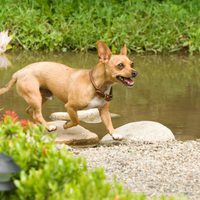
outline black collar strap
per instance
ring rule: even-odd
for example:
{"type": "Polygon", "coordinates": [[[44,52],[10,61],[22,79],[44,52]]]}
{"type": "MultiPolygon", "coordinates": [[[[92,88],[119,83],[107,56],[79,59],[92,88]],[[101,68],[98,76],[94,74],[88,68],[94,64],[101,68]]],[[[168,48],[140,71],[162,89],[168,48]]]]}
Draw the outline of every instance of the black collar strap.
{"type": "Polygon", "coordinates": [[[100,88],[98,88],[94,81],[92,74],[93,74],[93,70],[90,70],[89,73],[90,80],[94,88],[95,88],[96,94],[103,98],[105,99],[103,100],[110,101],[111,101],[113,97],[112,92],[112,86],[109,93],[109,94],[104,93],[100,88]]]}

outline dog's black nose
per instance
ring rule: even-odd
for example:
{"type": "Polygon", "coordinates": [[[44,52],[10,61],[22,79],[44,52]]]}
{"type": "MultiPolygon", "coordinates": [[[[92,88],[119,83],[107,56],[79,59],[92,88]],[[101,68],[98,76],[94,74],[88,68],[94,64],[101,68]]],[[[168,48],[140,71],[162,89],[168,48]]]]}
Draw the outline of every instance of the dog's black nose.
{"type": "Polygon", "coordinates": [[[138,74],[138,72],[137,71],[133,71],[132,73],[132,77],[136,77],[138,74]]]}

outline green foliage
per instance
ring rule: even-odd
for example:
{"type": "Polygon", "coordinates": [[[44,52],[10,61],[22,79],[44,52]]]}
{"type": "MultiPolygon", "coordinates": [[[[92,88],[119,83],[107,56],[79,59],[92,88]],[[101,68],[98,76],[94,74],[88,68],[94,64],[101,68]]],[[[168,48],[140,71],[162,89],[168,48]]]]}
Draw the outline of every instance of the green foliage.
{"type": "Polygon", "coordinates": [[[115,182],[112,186],[106,180],[103,169],[88,170],[85,161],[81,158],[75,158],[66,148],[56,149],[53,138],[48,135],[44,135],[44,128],[41,126],[36,126],[30,123],[22,123],[26,126],[21,126],[19,121],[13,120],[13,116],[6,116],[0,125],[0,151],[10,156],[12,156],[15,161],[21,168],[20,174],[14,177],[14,182],[17,188],[13,193],[0,193],[0,199],[27,200],[46,200],[44,199],[53,200],[57,199],[61,200],[68,199],[77,200],[75,199],[83,200],[92,199],[96,200],[109,199],[117,199],[124,200],[133,199],[140,200],[145,199],[144,195],[132,194],[124,189],[121,185],[115,182]]]}
{"type": "Polygon", "coordinates": [[[105,1],[95,0],[76,1],[70,0],[26,0],[22,1],[18,0],[0,0],[3,6],[0,10],[0,30],[9,29],[15,36],[13,42],[14,47],[20,46],[25,49],[40,50],[60,50],[65,51],[69,49],[78,50],[86,50],[95,48],[95,42],[101,38],[108,43],[114,51],[126,43],[131,50],[137,52],[167,52],[186,51],[192,53],[200,51],[200,28],[199,30],[200,6],[198,0],[185,1],[183,0],[124,0],[126,1],[116,0],[105,1]]]}

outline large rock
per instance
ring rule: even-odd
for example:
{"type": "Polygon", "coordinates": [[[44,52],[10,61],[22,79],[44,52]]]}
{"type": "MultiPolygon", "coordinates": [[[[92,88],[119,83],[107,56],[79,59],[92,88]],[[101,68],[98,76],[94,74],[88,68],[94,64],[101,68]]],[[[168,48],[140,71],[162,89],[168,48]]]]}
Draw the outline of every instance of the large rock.
{"type": "Polygon", "coordinates": [[[51,121],[53,122],[48,122],[48,125],[55,125],[57,126],[57,130],[53,132],[58,134],[55,140],[56,143],[59,144],[65,144],[75,146],[83,146],[81,147],[88,146],[96,146],[94,145],[98,144],[99,140],[98,136],[95,133],[91,132],[88,130],[79,125],[68,129],[64,129],[63,126],[65,122],[66,121],[51,121]]]}
{"type": "MultiPolygon", "coordinates": [[[[98,109],[94,108],[95,109],[82,110],[78,111],[78,117],[80,121],[83,121],[87,123],[99,123],[101,122],[101,118],[100,118],[98,109]]],[[[50,117],[53,120],[69,120],[70,118],[69,119],[69,114],[66,112],[55,112],[51,114],[50,117]]],[[[119,117],[119,115],[114,113],[111,113],[111,116],[112,118],[119,117]]]]}
{"type": "MultiPolygon", "coordinates": [[[[126,124],[118,128],[116,128],[114,134],[121,134],[125,140],[133,141],[152,142],[160,142],[176,140],[173,134],[170,129],[163,125],[157,122],[149,121],[141,121],[139,122],[134,122],[126,124]]],[[[114,142],[111,136],[107,134],[102,138],[101,143],[105,144],[106,143],[114,143],[114,142]]]]}

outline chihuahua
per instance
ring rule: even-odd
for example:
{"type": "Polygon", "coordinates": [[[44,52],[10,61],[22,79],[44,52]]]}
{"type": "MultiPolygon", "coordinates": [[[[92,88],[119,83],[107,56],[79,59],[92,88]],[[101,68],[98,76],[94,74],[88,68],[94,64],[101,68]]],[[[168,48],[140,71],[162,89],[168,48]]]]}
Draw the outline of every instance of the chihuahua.
{"type": "Polygon", "coordinates": [[[99,61],[95,67],[91,69],[74,69],[59,63],[49,62],[39,62],[31,64],[14,73],[11,79],[6,86],[0,89],[0,95],[10,90],[13,85],[16,84],[17,91],[24,99],[28,104],[26,112],[30,114],[35,122],[42,124],[46,127],[48,131],[54,131],[57,127],[53,125],[48,125],[48,124],[43,117],[42,112],[42,104],[47,101],[50,97],[54,95],[60,99],[61,101],[65,103],[65,108],[70,116],[70,120],[64,124],[64,129],[70,128],[79,124],[79,121],[77,113],[78,110],[94,108],[98,108],[100,116],[106,128],[115,140],[121,140],[123,136],[114,134],[114,131],[109,110],[109,105],[112,98],[112,85],[115,83],[121,83],[128,87],[132,87],[134,83],[133,78],[137,77],[137,72],[133,69],[134,63],[127,56],[127,46],[123,47],[119,55],[112,55],[111,51],[107,45],[103,41],[98,41],[97,46],[99,61]]]}

